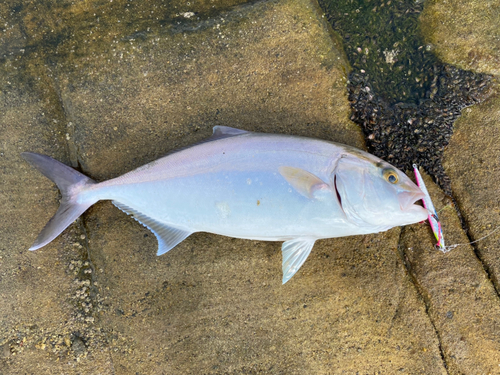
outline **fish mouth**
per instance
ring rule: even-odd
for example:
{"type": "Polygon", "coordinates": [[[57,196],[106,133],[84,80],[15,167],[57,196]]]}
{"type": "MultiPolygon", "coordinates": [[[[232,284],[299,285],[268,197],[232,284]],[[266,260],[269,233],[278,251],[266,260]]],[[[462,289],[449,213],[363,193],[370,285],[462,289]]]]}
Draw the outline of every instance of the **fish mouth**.
{"type": "Polygon", "coordinates": [[[401,211],[417,211],[422,210],[426,212],[425,208],[419,205],[415,204],[417,201],[422,200],[425,196],[423,192],[419,191],[420,192],[403,192],[398,195],[398,199],[400,204],[401,211]]]}

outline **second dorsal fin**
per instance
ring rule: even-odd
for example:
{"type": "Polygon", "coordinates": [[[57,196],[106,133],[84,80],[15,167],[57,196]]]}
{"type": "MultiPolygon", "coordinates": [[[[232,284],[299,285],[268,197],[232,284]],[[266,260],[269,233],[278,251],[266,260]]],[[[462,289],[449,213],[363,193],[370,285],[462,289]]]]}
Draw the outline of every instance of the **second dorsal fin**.
{"type": "Polygon", "coordinates": [[[248,131],[242,130],[235,128],[224,126],[220,126],[218,125],[213,127],[213,135],[208,139],[213,140],[244,134],[251,133],[248,131]]]}

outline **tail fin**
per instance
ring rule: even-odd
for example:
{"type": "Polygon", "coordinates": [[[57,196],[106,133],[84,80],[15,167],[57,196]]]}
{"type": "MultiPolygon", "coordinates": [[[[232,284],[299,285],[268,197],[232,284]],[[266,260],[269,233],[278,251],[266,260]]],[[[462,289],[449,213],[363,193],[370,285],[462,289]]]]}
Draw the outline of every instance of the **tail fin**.
{"type": "Polygon", "coordinates": [[[62,194],[62,198],[59,209],[46,225],[38,236],[35,242],[28,250],[36,250],[44,246],[53,240],[95,202],[90,202],[78,203],[77,200],[78,193],[85,187],[96,183],[92,180],[79,172],[60,162],[47,156],[29,152],[25,152],[20,155],[43,174],[57,185],[62,194]]]}

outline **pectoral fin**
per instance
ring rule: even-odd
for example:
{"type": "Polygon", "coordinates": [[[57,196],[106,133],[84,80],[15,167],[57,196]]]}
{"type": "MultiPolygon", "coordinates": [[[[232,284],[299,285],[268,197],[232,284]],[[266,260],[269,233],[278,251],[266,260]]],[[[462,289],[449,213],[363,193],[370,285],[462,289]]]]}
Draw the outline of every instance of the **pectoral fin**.
{"type": "Polygon", "coordinates": [[[282,244],[282,252],[283,260],[282,264],[283,278],[282,283],[285,284],[300,268],[308,257],[315,242],[315,239],[308,239],[300,238],[287,241],[282,244]]]}
{"type": "Polygon", "coordinates": [[[314,198],[321,193],[331,189],[325,182],[318,177],[311,173],[305,170],[298,168],[286,166],[279,167],[280,174],[285,178],[287,182],[295,188],[299,193],[307,198],[314,198]]]}
{"type": "Polygon", "coordinates": [[[159,222],[117,201],[113,201],[114,205],[121,210],[131,216],[137,221],[150,230],[156,236],[158,243],[158,247],[157,256],[161,255],[169,251],[194,232],[192,232],[177,228],[172,227],[159,222]]]}

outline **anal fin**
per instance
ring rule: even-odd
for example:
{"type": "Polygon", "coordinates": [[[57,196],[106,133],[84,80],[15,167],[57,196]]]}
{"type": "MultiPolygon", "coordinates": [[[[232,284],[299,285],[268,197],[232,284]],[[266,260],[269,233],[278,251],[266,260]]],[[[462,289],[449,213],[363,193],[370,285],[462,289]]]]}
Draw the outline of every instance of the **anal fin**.
{"type": "Polygon", "coordinates": [[[144,214],[121,203],[116,201],[111,201],[115,206],[132,217],[137,221],[150,230],[156,236],[158,243],[158,247],[157,256],[161,255],[169,251],[194,232],[166,225],[151,218],[144,214]]]}
{"type": "Polygon", "coordinates": [[[315,242],[315,239],[303,238],[296,238],[298,239],[288,240],[282,244],[282,255],[283,259],[282,264],[283,278],[282,283],[284,284],[298,271],[305,261],[309,255],[315,242]]]}

